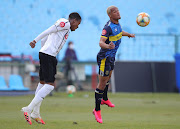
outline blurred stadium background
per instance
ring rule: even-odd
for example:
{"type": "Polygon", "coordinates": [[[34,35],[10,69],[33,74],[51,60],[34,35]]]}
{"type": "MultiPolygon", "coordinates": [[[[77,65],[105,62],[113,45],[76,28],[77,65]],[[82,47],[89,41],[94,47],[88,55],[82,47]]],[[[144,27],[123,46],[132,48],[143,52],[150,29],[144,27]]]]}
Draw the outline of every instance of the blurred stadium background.
{"type": "MultiPolygon", "coordinates": [[[[77,11],[82,17],[82,22],[78,30],[70,34],[68,41],[73,41],[75,45],[75,49],[78,57],[79,62],[75,62],[75,67],[76,75],[78,72],[78,80],[82,81],[82,86],[88,86],[84,89],[90,90],[96,86],[97,82],[97,77],[96,56],[100,48],[98,44],[103,26],[108,21],[108,17],[106,13],[106,10],[109,5],[114,5],[119,8],[122,19],[120,20],[123,30],[136,34],[136,38],[134,39],[123,37],[122,42],[116,56],[116,61],[121,63],[115,66],[117,69],[122,62],[128,64],[137,63],[143,64],[141,63],[149,64],[146,69],[150,73],[146,72],[142,73],[148,75],[154,89],[144,91],[158,91],[157,86],[161,87],[162,91],[168,92],[177,91],[177,76],[175,76],[175,56],[180,50],[180,27],[179,22],[180,8],[179,10],[180,2],[177,0],[173,0],[173,2],[169,0],[163,1],[165,0],[148,0],[144,2],[140,0],[135,1],[131,0],[123,1],[112,1],[104,2],[100,0],[93,2],[89,0],[85,1],[81,0],[77,1],[71,0],[63,0],[59,1],[55,0],[29,0],[25,2],[22,0],[1,0],[0,11],[1,12],[0,25],[1,30],[0,33],[0,45],[1,43],[0,52],[0,72],[2,77],[5,81],[6,86],[10,86],[10,75],[20,75],[23,81],[24,86],[34,90],[38,76],[38,53],[41,46],[40,41],[34,49],[30,49],[29,42],[31,41],[44,30],[56,22],[56,20],[62,17],[67,18],[70,12],[77,11]],[[139,27],[135,22],[137,14],[141,12],[147,12],[151,18],[150,24],[146,27],[139,27]],[[165,90],[163,90],[163,85],[159,86],[157,80],[157,73],[166,77],[159,77],[163,81],[165,78],[167,82],[169,75],[173,78],[167,83],[169,83],[165,90]],[[162,68],[158,72],[158,67],[162,68]]],[[[66,44],[57,57],[59,61],[58,70],[62,71],[63,62],[62,62],[67,44],[66,44]]],[[[120,85],[122,84],[120,82],[116,82],[115,78],[121,76],[115,73],[114,81],[120,85]]],[[[139,68],[137,72],[142,72],[142,68],[139,68]]],[[[138,69],[132,65],[131,69],[138,69]]],[[[129,73],[126,69],[125,73],[131,74],[129,73]]],[[[131,81],[131,76],[127,78],[131,81]]],[[[148,80],[145,76],[143,79],[148,80]]],[[[138,75],[138,73],[134,73],[134,75],[138,75]]],[[[146,81],[145,84],[150,82],[146,81]]]]}
{"type": "MultiPolygon", "coordinates": [[[[120,22],[124,31],[136,34],[136,38],[132,39],[125,37],[122,38],[122,42],[117,52],[115,70],[111,80],[110,91],[117,94],[110,94],[114,103],[117,104],[117,108],[112,111],[104,109],[107,113],[104,118],[107,124],[102,126],[102,128],[120,128],[118,124],[120,120],[121,125],[125,128],[129,128],[140,129],[140,128],[159,129],[176,129],[180,128],[179,122],[179,95],[177,94],[180,90],[180,33],[180,0],[113,0],[109,1],[97,0],[96,1],[88,0],[0,0],[0,92],[0,96],[9,96],[33,94],[39,80],[38,75],[39,68],[38,55],[41,45],[39,41],[34,49],[30,48],[29,44],[36,36],[56,22],[60,17],[68,18],[69,13],[74,12],[78,12],[82,18],[82,22],[77,30],[69,35],[67,42],[72,41],[74,42],[75,48],[78,58],[78,62],[73,62],[75,72],[71,71],[73,82],[78,91],[74,99],[70,100],[64,92],[67,86],[63,68],[66,64],[62,61],[67,47],[67,43],[63,47],[58,56],[58,71],[56,83],[56,91],[53,96],[53,101],[47,97],[47,102],[45,101],[42,112],[44,113],[45,120],[50,121],[46,128],[72,128],[72,126],[67,122],[76,120],[84,126],[78,126],[73,128],[100,128],[99,126],[94,124],[94,120],[93,116],[89,116],[90,108],[93,109],[94,99],[93,92],[98,82],[97,75],[98,71],[96,61],[96,56],[100,48],[99,41],[102,30],[105,24],[109,19],[106,13],[107,6],[114,5],[118,7],[122,18],[120,22]],[[141,12],[145,12],[149,14],[151,19],[150,24],[146,27],[139,27],[136,23],[136,16],[141,12]],[[149,94],[120,94],[117,92],[133,92],[137,93],[144,92],[149,94]],[[158,94],[165,91],[168,94],[158,94]],[[51,109],[52,104],[55,110],[51,109]],[[110,123],[106,121],[109,118],[110,123]],[[85,92],[80,92],[81,89],[85,92]],[[159,92],[158,93],[150,94],[155,92],[159,92]],[[89,102],[91,103],[87,103],[86,98],[89,102]]],[[[21,97],[0,97],[0,114],[0,128],[8,127],[11,128],[30,128],[20,122],[22,118],[19,113],[20,108],[29,102],[33,97],[33,95],[21,97]],[[13,126],[9,127],[9,122],[13,126]]],[[[36,128],[40,128],[39,124],[36,128]]]]}

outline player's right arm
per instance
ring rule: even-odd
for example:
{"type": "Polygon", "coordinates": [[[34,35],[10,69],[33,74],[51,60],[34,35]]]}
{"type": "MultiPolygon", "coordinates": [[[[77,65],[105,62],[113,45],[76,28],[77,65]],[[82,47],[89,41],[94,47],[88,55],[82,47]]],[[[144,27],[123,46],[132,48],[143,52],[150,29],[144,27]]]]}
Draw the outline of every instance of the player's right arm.
{"type": "Polygon", "coordinates": [[[100,40],[99,44],[101,48],[106,49],[114,49],[115,47],[114,43],[112,41],[108,44],[105,43],[105,42],[107,39],[103,37],[101,37],[100,40]]]}
{"type": "Polygon", "coordinates": [[[45,37],[50,34],[53,33],[57,32],[56,26],[54,25],[52,25],[52,26],[48,28],[48,29],[44,31],[40,34],[31,42],[30,41],[30,45],[33,49],[35,46],[35,45],[37,42],[45,37]]]}
{"type": "Polygon", "coordinates": [[[105,26],[102,32],[101,38],[100,39],[99,46],[104,49],[114,49],[115,47],[114,43],[112,41],[108,44],[105,43],[107,39],[112,32],[111,28],[109,26],[105,26]]]}

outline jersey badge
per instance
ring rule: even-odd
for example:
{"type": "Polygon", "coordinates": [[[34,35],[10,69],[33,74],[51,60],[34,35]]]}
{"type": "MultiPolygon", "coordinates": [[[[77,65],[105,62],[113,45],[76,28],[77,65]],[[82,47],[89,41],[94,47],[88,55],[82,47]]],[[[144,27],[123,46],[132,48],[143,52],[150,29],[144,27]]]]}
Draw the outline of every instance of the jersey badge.
{"type": "Polygon", "coordinates": [[[108,32],[104,29],[103,28],[102,35],[104,35],[108,32]]]}
{"type": "Polygon", "coordinates": [[[69,38],[68,37],[68,35],[65,35],[65,39],[69,38]]]}
{"type": "Polygon", "coordinates": [[[64,22],[60,22],[60,27],[64,27],[65,25],[65,23],[64,22]]]}

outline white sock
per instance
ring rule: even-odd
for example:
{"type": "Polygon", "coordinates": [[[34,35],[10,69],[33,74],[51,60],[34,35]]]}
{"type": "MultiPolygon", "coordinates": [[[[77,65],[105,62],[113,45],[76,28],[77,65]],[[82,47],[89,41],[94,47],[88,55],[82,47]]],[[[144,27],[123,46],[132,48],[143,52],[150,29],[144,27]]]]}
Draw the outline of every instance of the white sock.
{"type": "MultiPolygon", "coordinates": [[[[34,114],[40,114],[40,108],[42,101],[40,103],[35,106],[33,110],[34,114]]],[[[37,93],[44,85],[45,84],[38,83],[38,85],[35,92],[35,97],[37,93]]]]}
{"type": "Polygon", "coordinates": [[[38,83],[38,85],[36,89],[35,94],[36,95],[39,90],[44,86],[44,84],[38,83]]]}
{"type": "Polygon", "coordinates": [[[42,101],[54,88],[54,86],[47,84],[45,84],[37,93],[36,95],[28,106],[29,110],[32,111],[33,110],[36,105],[37,107],[37,103],[38,105],[41,101],[42,103],[42,101]]]}

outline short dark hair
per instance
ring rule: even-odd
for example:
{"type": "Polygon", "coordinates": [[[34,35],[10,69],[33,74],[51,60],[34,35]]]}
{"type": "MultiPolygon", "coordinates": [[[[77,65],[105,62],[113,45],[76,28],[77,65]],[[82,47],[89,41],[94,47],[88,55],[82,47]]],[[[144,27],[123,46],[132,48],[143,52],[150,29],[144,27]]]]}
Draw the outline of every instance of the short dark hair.
{"type": "Polygon", "coordinates": [[[81,20],[81,16],[76,12],[72,12],[74,13],[69,14],[69,19],[72,19],[81,20]]]}

